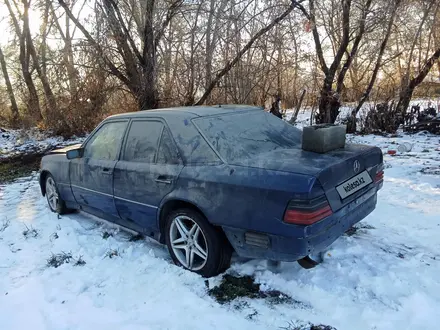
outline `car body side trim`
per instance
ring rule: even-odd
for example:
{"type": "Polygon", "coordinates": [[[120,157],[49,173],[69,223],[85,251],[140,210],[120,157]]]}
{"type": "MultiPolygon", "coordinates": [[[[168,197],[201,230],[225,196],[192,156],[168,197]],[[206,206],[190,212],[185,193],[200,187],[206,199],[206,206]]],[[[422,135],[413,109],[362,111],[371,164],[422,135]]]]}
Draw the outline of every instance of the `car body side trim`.
{"type": "Polygon", "coordinates": [[[136,204],[152,208],[158,209],[158,207],[156,206],[135,201],[126,199],[121,197],[115,196],[114,197],[114,198],[124,201],[125,201],[136,204]]]}
{"type": "Polygon", "coordinates": [[[91,192],[99,194],[110,197],[115,197],[112,195],[108,194],[94,190],[90,189],[75,185],[71,185],[72,188],[76,188],[91,192]]]}
{"type": "Polygon", "coordinates": [[[148,207],[158,209],[158,207],[156,206],[135,201],[126,199],[121,197],[115,196],[90,189],[82,187],[75,185],[70,185],[73,187],[91,192],[103,195],[110,197],[114,197],[114,198],[132,203],[148,207]]]}

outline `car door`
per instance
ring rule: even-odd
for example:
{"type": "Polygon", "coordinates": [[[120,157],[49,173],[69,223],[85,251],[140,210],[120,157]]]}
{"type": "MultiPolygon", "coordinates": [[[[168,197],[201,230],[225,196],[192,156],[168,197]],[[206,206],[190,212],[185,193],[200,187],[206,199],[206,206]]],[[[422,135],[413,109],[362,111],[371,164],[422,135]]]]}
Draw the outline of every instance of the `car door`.
{"type": "Polygon", "coordinates": [[[100,126],[97,130],[86,142],[84,148],[83,157],[71,160],[70,165],[70,179],[73,194],[76,200],[85,211],[101,216],[106,215],[119,217],[114,203],[113,192],[113,173],[115,165],[119,156],[123,138],[128,124],[127,120],[124,121],[113,121],[107,122],[100,126]]]}
{"type": "Polygon", "coordinates": [[[183,167],[177,148],[167,125],[161,119],[152,119],[150,120],[133,120],[130,126],[120,160],[115,166],[114,177],[114,187],[115,203],[120,216],[123,220],[130,221],[146,229],[157,230],[156,216],[161,200],[174,189],[176,181],[183,167]]]}

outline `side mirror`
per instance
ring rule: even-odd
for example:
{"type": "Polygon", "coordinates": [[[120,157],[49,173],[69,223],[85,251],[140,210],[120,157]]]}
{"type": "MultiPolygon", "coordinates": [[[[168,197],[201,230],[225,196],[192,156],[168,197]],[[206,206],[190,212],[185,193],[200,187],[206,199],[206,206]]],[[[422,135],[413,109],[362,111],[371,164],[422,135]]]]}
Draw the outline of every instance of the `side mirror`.
{"type": "Polygon", "coordinates": [[[72,159],[81,158],[83,155],[83,148],[77,148],[79,149],[75,149],[69,150],[66,152],[66,155],[67,159],[71,160],[72,159]]]}

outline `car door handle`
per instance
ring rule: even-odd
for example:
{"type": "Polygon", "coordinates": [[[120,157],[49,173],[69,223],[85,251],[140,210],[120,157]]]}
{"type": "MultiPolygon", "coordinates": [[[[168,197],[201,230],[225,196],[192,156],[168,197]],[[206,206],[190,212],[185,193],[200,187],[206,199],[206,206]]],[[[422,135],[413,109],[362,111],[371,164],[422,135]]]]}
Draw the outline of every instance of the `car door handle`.
{"type": "Polygon", "coordinates": [[[101,172],[103,174],[111,175],[113,172],[111,169],[107,168],[103,168],[101,172]]]}
{"type": "Polygon", "coordinates": [[[173,181],[169,178],[165,176],[161,175],[162,176],[158,176],[155,180],[156,182],[166,184],[171,184],[172,182],[173,181]]]}

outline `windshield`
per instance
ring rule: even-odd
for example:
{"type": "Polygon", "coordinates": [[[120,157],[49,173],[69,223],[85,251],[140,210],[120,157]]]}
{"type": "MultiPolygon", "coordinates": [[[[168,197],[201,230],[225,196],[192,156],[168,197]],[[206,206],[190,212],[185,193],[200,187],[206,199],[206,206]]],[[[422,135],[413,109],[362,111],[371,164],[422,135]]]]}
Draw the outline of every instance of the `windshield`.
{"type": "Polygon", "coordinates": [[[299,145],[301,138],[301,131],[290,124],[264,111],[250,111],[196,119],[193,121],[223,158],[228,162],[232,162],[239,160],[249,159],[257,155],[279,149],[286,149],[296,147],[299,145]]]}

